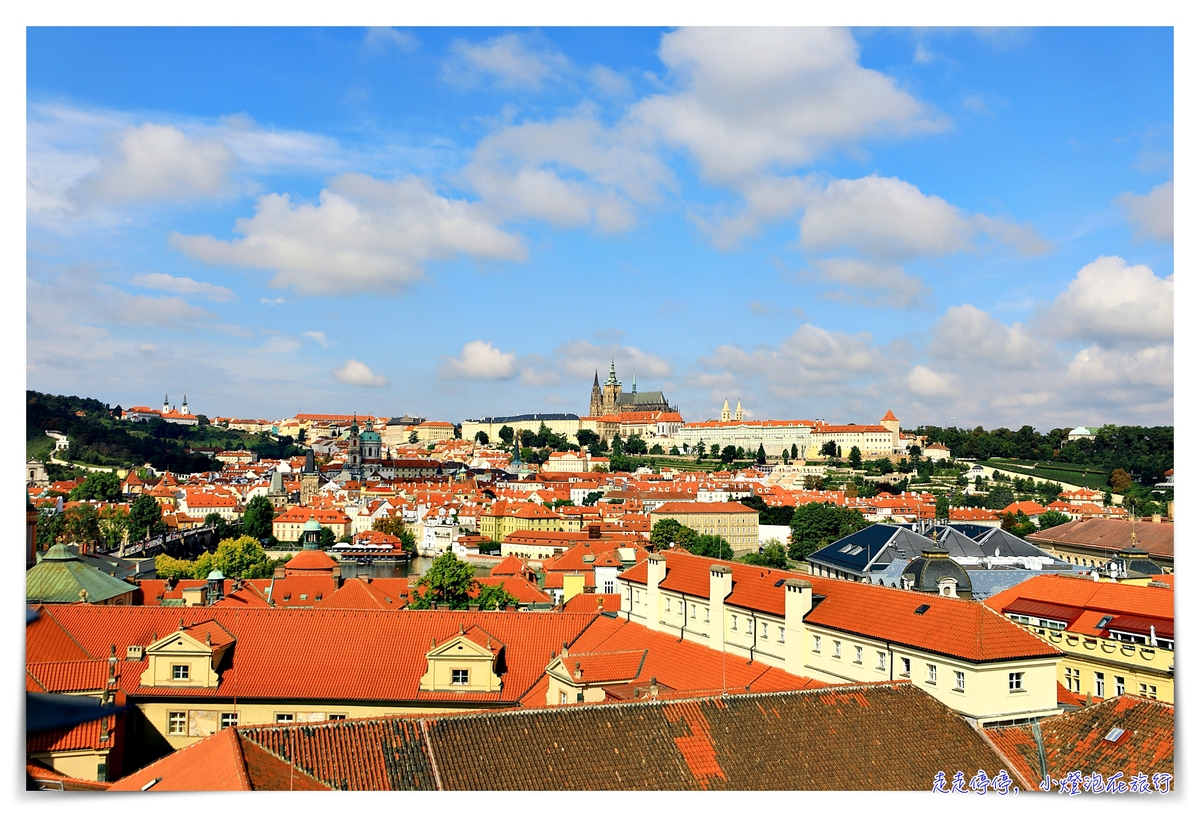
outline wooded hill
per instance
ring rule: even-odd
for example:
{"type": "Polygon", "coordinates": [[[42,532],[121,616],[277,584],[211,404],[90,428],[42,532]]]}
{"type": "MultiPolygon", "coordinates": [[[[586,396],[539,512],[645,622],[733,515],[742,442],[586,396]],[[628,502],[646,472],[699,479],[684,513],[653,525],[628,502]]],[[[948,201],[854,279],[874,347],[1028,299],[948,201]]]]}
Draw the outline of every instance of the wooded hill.
{"type": "Polygon", "coordinates": [[[60,459],[95,465],[138,468],[147,462],[156,469],[187,473],[220,469],[220,462],[202,453],[188,453],[188,449],[254,450],[264,459],[293,456],[304,452],[288,437],[275,437],[269,434],[251,434],[210,425],[204,415],[198,415],[199,426],[186,426],[155,419],[134,423],[119,419],[121,406],[111,407],[95,399],[46,394],[28,390],[26,423],[27,457],[48,462],[55,442],[44,433],[49,429],[66,434],[71,448],[58,455],[60,459]]]}

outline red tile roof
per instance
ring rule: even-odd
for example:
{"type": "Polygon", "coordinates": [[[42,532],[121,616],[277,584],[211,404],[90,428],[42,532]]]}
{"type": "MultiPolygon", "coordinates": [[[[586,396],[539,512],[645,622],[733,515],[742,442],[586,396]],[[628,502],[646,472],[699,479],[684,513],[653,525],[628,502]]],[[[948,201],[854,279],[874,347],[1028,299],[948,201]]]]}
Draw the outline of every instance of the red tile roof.
{"type": "Polygon", "coordinates": [[[324,572],[331,572],[338,565],[337,561],[321,550],[302,550],[285,564],[285,571],[289,572],[301,571],[324,572]]]}
{"type": "MultiPolygon", "coordinates": [[[[548,604],[553,601],[552,597],[541,590],[538,586],[519,576],[494,576],[477,578],[480,585],[501,586],[521,604],[528,604],[541,603],[548,604]]],[[[472,594],[472,597],[478,596],[478,592],[472,594]]]]}
{"type": "Polygon", "coordinates": [[[27,676],[36,686],[32,689],[27,681],[27,691],[60,693],[104,690],[108,677],[108,661],[104,659],[34,663],[26,663],[27,676]]]}
{"type": "Polygon", "coordinates": [[[620,610],[622,596],[618,593],[609,594],[591,593],[581,593],[574,596],[563,605],[564,612],[615,612],[620,610]]]}
{"type": "Polygon", "coordinates": [[[666,502],[650,513],[657,515],[675,514],[721,513],[756,514],[757,512],[743,504],[735,502],[715,502],[711,503],[691,502],[666,502]]]}
{"type": "Polygon", "coordinates": [[[1149,633],[1150,624],[1155,625],[1157,633],[1168,638],[1173,637],[1174,594],[1172,589],[1111,582],[1098,582],[1087,579],[1057,575],[1046,575],[1034,577],[990,597],[983,603],[1001,613],[1035,614],[1065,622],[1069,631],[1091,636],[1105,636],[1107,628],[1101,629],[1096,626],[1104,615],[1114,617],[1107,627],[1122,629],[1117,623],[1123,619],[1134,629],[1125,631],[1149,633]]]}
{"type": "Polygon", "coordinates": [[[369,582],[356,578],[345,580],[342,587],[313,606],[319,609],[401,609],[407,604],[407,579],[397,580],[404,583],[403,594],[390,589],[391,585],[384,586],[379,580],[369,582]]]}

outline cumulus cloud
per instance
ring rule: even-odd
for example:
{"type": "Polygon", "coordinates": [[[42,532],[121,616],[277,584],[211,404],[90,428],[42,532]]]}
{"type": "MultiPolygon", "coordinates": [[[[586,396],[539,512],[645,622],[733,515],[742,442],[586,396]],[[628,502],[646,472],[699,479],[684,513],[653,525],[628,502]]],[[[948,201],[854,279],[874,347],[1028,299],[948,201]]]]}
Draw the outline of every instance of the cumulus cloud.
{"type": "Polygon", "coordinates": [[[606,127],[586,112],[576,116],[503,127],[481,140],[462,175],[488,205],[508,217],[535,217],[560,227],[593,225],[605,233],[629,228],[635,221],[635,206],[659,199],[661,189],[673,187],[674,177],[653,151],[649,135],[630,126],[606,127]]]}
{"type": "Polygon", "coordinates": [[[1149,193],[1141,195],[1126,191],[1114,201],[1126,210],[1126,219],[1134,228],[1136,236],[1147,237],[1163,241],[1173,241],[1173,181],[1169,181],[1154,187],[1149,193]]]}
{"type": "Polygon", "coordinates": [[[647,98],[636,105],[631,115],[659,130],[668,142],[685,148],[695,156],[706,179],[728,182],[758,171],[806,164],[835,147],[850,147],[864,138],[932,132],[946,128],[946,121],[896,85],[894,79],[858,64],[858,47],[850,33],[844,29],[780,28],[708,28],[682,29],[663,35],[658,54],[677,79],[682,91],[647,98]]]}
{"type": "Polygon", "coordinates": [[[385,377],[376,374],[365,364],[351,357],[342,366],[332,370],[331,375],[339,382],[350,385],[377,388],[383,388],[389,386],[389,380],[385,377]]]}
{"type": "Polygon", "coordinates": [[[1065,291],[1059,294],[1051,304],[1040,311],[1037,320],[1044,333],[1050,337],[1094,342],[1105,347],[1134,343],[1169,341],[1173,338],[1173,276],[1160,278],[1146,265],[1129,266],[1121,257],[1109,256],[1099,258],[1082,268],[1065,291]]]}
{"type": "Polygon", "coordinates": [[[1052,342],[1035,336],[1021,323],[1006,325],[990,314],[970,304],[949,307],[935,325],[927,350],[930,357],[942,362],[951,362],[965,366],[985,365],[989,370],[1001,370],[1013,372],[1030,372],[1045,369],[1058,364],[1060,356],[1052,342]]]}
{"type": "MultiPolygon", "coordinates": [[[[908,276],[900,265],[879,263],[853,258],[819,259],[813,263],[824,280],[850,287],[856,294],[858,301],[869,305],[908,308],[914,306],[928,293],[928,289],[920,279],[908,276]]],[[[849,299],[843,294],[831,293],[830,297],[840,300],[849,299]]]]}
{"type": "Polygon", "coordinates": [[[235,229],[244,237],[227,242],[207,235],[170,234],[170,243],[175,248],[207,264],[227,264],[275,271],[272,286],[292,287],[308,295],[371,288],[394,291],[421,279],[426,261],[448,259],[460,254],[480,260],[523,260],[526,252],[518,238],[502,231],[477,204],[441,197],[427,180],[409,176],[389,182],[353,172],[334,178],[315,204],[294,203],[286,193],[260,196],[254,217],[238,219],[235,229]]]}
{"type": "Polygon", "coordinates": [[[743,204],[732,210],[723,204],[713,208],[713,215],[707,217],[693,212],[688,217],[699,229],[708,234],[715,247],[724,250],[732,248],[745,238],[758,233],[762,224],[777,221],[789,216],[813,198],[819,187],[815,179],[792,176],[779,176],[764,175],[744,180],[739,186],[743,204]]]}
{"type": "Polygon", "coordinates": [[[459,358],[443,358],[438,375],[445,379],[487,379],[494,380],[511,378],[516,372],[516,352],[504,352],[493,346],[490,341],[476,340],[465,344],[459,358]]]}
{"type": "Polygon", "coordinates": [[[149,200],[179,200],[220,194],[228,189],[230,172],[234,164],[234,155],[223,143],[214,139],[201,140],[191,139],[176,127],[147,123],[122,130],[113,137],[110,151],[96,172],[80,181],[80,190],[90,198],[107,202],[123,202],[149,200]]]}
{"type": "Polygon", "coordinates": [[[459,38],[451,43],[449,57],[443,65],[443,77],[455,85],[470,86],[489,79],[500,88],[540,90],[544,82],[554,79],[572,70],[572,63],[567,57],[551,48],[536,35],[507,33],[476,44],[459,38]]]}
{"type": "Polygon", "coordinates": [[[312,339],[323,347],[328,347],[330,344],[324,332],[315,330],[311,331],[306,331],[301,334],[312,339]]]}
{"type": "Polygon", "coordinates": [[[212,301],[222,302],[231,301],[236,298],[236,293],[228,288],[195,280],[189,277],[178,277],[163,273],[149,273],[134,277],[130,283],[144,288],[177,293],[183,295],[200,295],[212,301]]]}
{"type": "Polygon", "coordinates": [[[956,389],[951,377],[934,371],[922,365],[917,365],[910,371],[905,380],[906,384],[911,391],[920,397],[928,399],[946,398],[955,394],[956,389]]]}

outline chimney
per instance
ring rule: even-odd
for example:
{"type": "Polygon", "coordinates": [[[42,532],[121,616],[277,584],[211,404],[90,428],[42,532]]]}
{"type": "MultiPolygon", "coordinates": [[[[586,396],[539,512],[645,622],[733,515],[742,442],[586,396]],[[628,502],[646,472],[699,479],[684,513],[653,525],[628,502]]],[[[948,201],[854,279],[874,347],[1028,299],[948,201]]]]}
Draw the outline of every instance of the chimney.
{"type": "Polygon", "coordinates": [[[650,681],[649,692],[649,697],[656,699],[658,696],[659,690],[656,677],[651,677],[650,681]]]}
{"type": "Polygon", "coordinates": [[[645,625],[651,629],[663,632],[672,632],[672,628],[662,622],[663,616],[659,585],[665,578],[667,566],[665,557],[657,553],[652,553],[647,558],[647,611],[645,625]]]}
{"type": "Polygon", "coordinates": [[[1154,524],[1160,524],[1162,520],[1162,515],[1156,513],[1151,516],[1151,522],[1154,524]]]}
{"type": "Polygon", "coordinates": [[[587,527],[588,539],[601,539],[601,526],[597,524],[592,524],[587,527]]]}
{"type": "Polygon", "coordinates": [[[582,675],[581,662],[577,661],[576,660],[575,665],[574,676],[575,680],[582,680],[582,675]]]}
{"type": "Polygon", "coordinates": [[[813,608],[813,587],[810,581],[800,579],[790,578],[784,581],[785,599],[785,671],[795,675],[804,675],[804,646],[806,635],[806,627],[803,619],[813,608]]]}
{"type": "Polygon", "coordinates": [[[725,651],[724,624],[724,600],[732,591],[732,569],[726,565],[713,564],[709,569],[709,591],[710,613],[708,625],[708,632],[711,645],[714,636],[718,639],[713,647],[721,651],[725,651]]]}

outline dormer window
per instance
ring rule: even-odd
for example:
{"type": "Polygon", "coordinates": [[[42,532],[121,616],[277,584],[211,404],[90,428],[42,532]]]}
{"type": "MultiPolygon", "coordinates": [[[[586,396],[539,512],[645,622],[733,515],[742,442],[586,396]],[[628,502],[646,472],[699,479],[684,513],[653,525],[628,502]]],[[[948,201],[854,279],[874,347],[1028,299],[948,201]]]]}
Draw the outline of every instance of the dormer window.
{"type": "Polygon", "coordinates": [[[172,665],[172,678],[177,681],[184,680],[188,680],[190,676],[190,666],[186,664],[178,665],[172,665]]]}
{"type": "Polygon", "coordinates": [[[451,683],[454,685],[465,685],[469,684],[469,670],[465,669],[455,669],[451,671],[451,683]]]}

